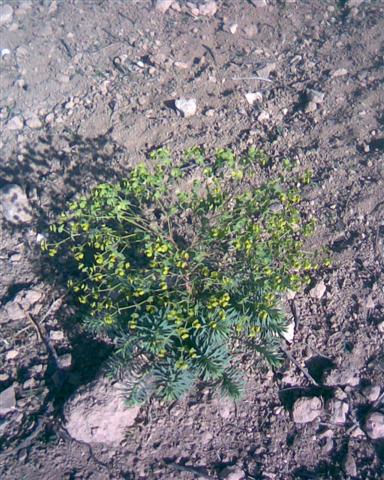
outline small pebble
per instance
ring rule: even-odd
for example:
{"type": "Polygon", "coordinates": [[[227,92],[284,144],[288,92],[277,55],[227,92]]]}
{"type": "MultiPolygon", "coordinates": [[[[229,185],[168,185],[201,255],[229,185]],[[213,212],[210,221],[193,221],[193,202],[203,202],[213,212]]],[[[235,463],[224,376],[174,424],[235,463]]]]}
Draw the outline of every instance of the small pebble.
{"type": "Polygon", "coordinates": [[[215,15],[218,9],[217,3],[214,1],[208,1],[208,2],[199,6],[199,14],[204,16],[208,16],[211,17],[215,15]]]}
{"type": "Polygon", "coordinates": [[[33,116],[26,121],[27,126],[32,129],[39,129],[42,127],[42,123],[38,117],[37,116],[33,116]]]}
{"type": "Polygon", "coordinates": [[[19,355],[19,351],[15,350],[11,350],[6,353],[6,360],[12,360],[16,359],[19,355]]]}
{"type": "Polygon", "coordinates": [[[261,102],[263,98],[263,96],[261,92],[249,92],[245,94],[245,97],[248,103],[252,106],[256,101],[261,102]]]}
{"type": "Polygon", "coordinates": [[[379,398],[380,394],[380,387],[376,385],[371,385],[364,387],[362,390],[363,395],[371,402],[374,402],[379,398]]]}
{"type": "Polygon", "coordinates": [[[323,103],[325,97],[325,93],[313,89],[309,89],[307,93],[308,101],[310,102],[314,102],[315,104],[319,104],[323,103]]]}
{"type": "Polygon", "coordinates": [[[164,14],[171,6],[173,2],[173,0],[156,0],[154,7],[157,11],[164,14]]]}
{"type": "Polygon", "coordinates": [[[309,294],[312,298],[320,300],[324,295],[326,291],[326,286],[324,282],[322,281],[320,281],[315,287],[310,290],[309,294]]]}

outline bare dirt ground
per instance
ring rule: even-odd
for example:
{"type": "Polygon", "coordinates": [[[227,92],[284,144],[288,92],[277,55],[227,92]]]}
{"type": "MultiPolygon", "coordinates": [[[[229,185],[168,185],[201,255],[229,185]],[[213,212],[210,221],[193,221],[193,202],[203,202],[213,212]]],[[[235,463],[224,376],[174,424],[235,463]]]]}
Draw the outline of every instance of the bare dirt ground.
{"type": "Polygon", "coordinates": [[[384,290],[384,5],[382,0],[319,0],[217,1],[217,11],[212,17],[196,13],[188,2],[178,1],[164,13],[155,10],[150,0],[17,0],[0,2],[0,157],[0,186],[3,198],[10,184],[18,184],[28,197],[17,200],[26,207],[27,222],[9,221],[11,207],[3,201],[0,254],[0,475],[2,479],[191,479],[195,478],[258,479],[380,479],[384,473],[384,426],[378,424],[374,435],[366,421],[373,412],[384,414],[384,290]],[[71,392],[95,377],[111,348],[87,337],[77,328],[73,310],[62,299],[63,287],[49,276],[38,245],[47,223],[75,194],[102,180],[118,180],[131,164],[159,145],[178,151],[196,144],[212,149],[228,145],[240,152],[252,144],[264,148],[277,163],[286,157],[296,161],[299,169],[312,168],[315,182],[306,199],[306,209],[319,220],[315,244],[330,247],[334,267],[320,271],[310,287],[291,300],[295,324],[294,342],[286,347],[289,354],[282,368],[273,372],[263,371],[251,380],[246,396],[236,405],[211,397],[209,391],[201,388],[176,405],[144,405],[121,445],[76,443],[60,426],[63,408],[71,392]],[[320,411],[314,420],[301,424],[292,412],[295,400],[320,398],[320,411]],[[177,98],[196,98],[197,114],[184,119],[173,105],[177,98]],[[64,375],[58,375],[49,345],[54,347],[64,375]],[[237,466],[238,474],[228,475],[227,466],[237,466]],[[244,96],[257,92],[253,106],[244,96]],[[45,329],[41,337],[36,322],[45,329]]]}

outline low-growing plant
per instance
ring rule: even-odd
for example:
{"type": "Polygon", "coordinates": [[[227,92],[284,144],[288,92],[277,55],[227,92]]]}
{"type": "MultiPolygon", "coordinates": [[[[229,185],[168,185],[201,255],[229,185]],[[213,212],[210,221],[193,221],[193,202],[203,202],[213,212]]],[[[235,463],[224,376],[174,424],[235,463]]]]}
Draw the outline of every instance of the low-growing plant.
{"type": "Polygon", "coordinates": [[[238,159],[230,149],[219,149],[213,158],[207,158],[199,148],[191,148],[177,164],[163,148],[151,153],[149,162],[136,165],[125,179],[116,184],[99,184],[88,195],[78,197],[51,227],[51,239],[42,246],[51,256],[68,254],[75,260],[79,274],[68,281],[68,286],[76,295],[86,314],[85,324],[94,332],[106,334],[113,339],[116,347],[111,363],[114,373],[126,380],[129,400],[133,403],[142,401],[153,394],[168,401],[175,400],[185,393],[199,380],[218,386],[224,394],[238,399],[243,388],[244,373],[239,356],[246,354],[260,356],[273,365],[279,364],[280,356],[278,347],[286,327],[281,297],[288,289],[296,290],[309,281],[308,272],[315,267],[310,256],[303,251],[303,238],[313,232],[314,220],[304,220],[299,208],[301,186],[310,182],[309,172],[300,178],[290,178],[291,163],[286,161],[276,179],[260,183],[260,167],[269,164],[268,156],[254,148],[238,159]]]}

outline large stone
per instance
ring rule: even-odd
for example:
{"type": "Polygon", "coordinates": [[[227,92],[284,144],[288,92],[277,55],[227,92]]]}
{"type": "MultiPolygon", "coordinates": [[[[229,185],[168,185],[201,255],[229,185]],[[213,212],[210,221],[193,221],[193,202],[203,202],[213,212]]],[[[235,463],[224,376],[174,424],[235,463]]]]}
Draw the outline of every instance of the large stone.
{"type": "Polygon", "coordinates": [[[322,411],[322,402],[320,398],[316,397],[305,397],[297,399],[294,404],[292,413],[294,422],[301,424],[309,423],[313,421],[321,415],[322,411]]]}
{"type": "Polygon", "coordinates": [[[14,386],[12,385],[0,393],[0,416],[3,416],[12,411],[13,411],[16,405],[16,401],[15,392],[14,386]]]}
{"type": "Polygon", "coordinates": [[[365,430],[367,434],[371,439],[375,440],[379,439],[384,438],[384,414],[378,412],[370,413],[366,419],[365,426],[365,430]]]}
{"type": "Polygon", "coordinates": [[[70,398],[65,407],[64,412],[66,420],[66,427],[71,436],[78,440],[92,443],[119,444],[125,437],[127,429],[133,425],[139,412],[140,407],[134,407],[130,408],[126,407],[121,391],[107,380],[101,377],[100,378],[81,388],[70,398]]]}
{"type": "Polygon", "coordinates": [[[331,419],[332,423],[339,424],[344,424],[346,421],[349,408],[348,404],[346,402],[339,400],[334,399],[330,401],[331,417],[331,419]]]}
{"type": "Polygon", "coordinates": [[[16,224],[30,223],[32,220],[31,208],[27,197],[21,187],[15,184],[10,184],[0,189],[0,194],[4,217],[11,223],[16,224]]]}

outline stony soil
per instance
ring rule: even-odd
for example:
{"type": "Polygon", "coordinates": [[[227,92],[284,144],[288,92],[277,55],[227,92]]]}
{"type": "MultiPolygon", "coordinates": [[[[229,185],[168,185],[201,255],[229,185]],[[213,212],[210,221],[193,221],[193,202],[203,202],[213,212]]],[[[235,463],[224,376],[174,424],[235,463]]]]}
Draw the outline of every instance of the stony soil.
{"type": "MultiPolygon", "coordinates": [[[[209,16],[215,2],[175,2],[163,14],[148,0],[16,0],[0,2],[0,156],[0,181],[2,208],[0,258],[0,476],[4,479],[227,479],[382,479],[384,454],[383,394],[384,386],[384,108],[384,3],[380,0],[258,0],[216,1],[217,12],[209,16]],[[284,346],[287,354],[283,367],[273,372],[262,369],[250,382],[246,396],[236,404],[214,398],[206,388],[199,388],[183,401],[165,407],[154,402],[141,408],[122,443],[87,443],[73,438],[63,426],[69,396],[96,376],[111,347],[83,335],[75,320],[76,311],[66,302],[61,281],[52,277],[38,247],[49,221],[74,195],[99,181],[119,179],[133,162],[146,156],[153,147],[164,145],[176,151],[197,144],[211,149],[228,145],[240,152],[250,145],[262,146],[277,162],[286,157],[315,172],[315,183],[305,199],[307,212],[317,217],[319,225],[313,246],[327,245],[332,253],[334,267],[319,271],[311,286],[291,300],[295,330],[293,342],[284,346]],[[196,99],[197,111],[184,118],[175,106],[176,99],[196,99]]],[[[91,391],[89,410],[97,396],[91,391]]]]}

